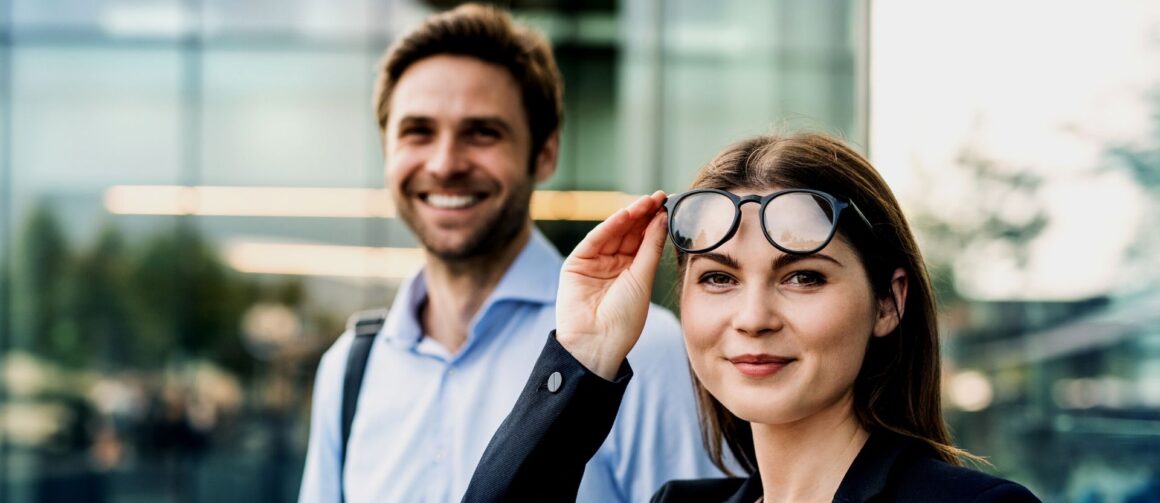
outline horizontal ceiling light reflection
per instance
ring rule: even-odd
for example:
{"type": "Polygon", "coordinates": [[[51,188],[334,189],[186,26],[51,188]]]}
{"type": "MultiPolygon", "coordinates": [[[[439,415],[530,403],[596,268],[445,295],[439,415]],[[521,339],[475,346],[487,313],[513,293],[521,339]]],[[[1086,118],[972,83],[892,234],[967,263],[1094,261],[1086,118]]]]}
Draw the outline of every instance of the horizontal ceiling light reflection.
{"type": "Polygon", "coordinates": [[[385,248],[346,246],[245,242],[227,244],[224,255],[228,264],[241,272],[267,274],[378,278],[389,279],[403,279],[411,276],[422,266],[424,258],[421,248],[385,248]]]}
{"type": "Polygon", "coordinates": [[[335,217],[340,218],[395,217],[395,210],[384,190],[353,188],[238,187],[210,186],[113,186],[105,191],[104,206],[113,214],[293,217],[335,217]]]}
{"type": "MultiPolygon", "coordinates": [[[[104,195],[104,206],[112,214],[135,215],[174,215],[353,218],[394,218],[396,214],[388,192],[382,189],[194,186],[140,186],[122,185],[108,188],[104,195]]],[[[630,203],[637,196],[611,191],[535,191],[531,205],[531,217],[536,220],[600,221],[630,203]]]]}
{"type": "Polygon", "coordinates": [[[533,219],[542,220],[600,221],[606,218],[616,211],[626,206],[638,197],[620,192],[574,191],[535,191],[531,203],[531,214],[533,219]]]}

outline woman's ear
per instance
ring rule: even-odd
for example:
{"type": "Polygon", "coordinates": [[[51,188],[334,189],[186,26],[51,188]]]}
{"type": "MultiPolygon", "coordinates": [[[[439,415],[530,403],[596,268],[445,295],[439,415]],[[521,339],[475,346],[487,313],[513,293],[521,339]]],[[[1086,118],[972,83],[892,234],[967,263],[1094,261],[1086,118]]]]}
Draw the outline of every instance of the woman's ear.
{"type": "Polygon", "coordinates": [[[873,335],[877,337],[883,337],[893,332],[900,324],[905,309],[908,289],[908,276],[905,270],[899,266],[893,273],[890,285],[890,294],[878,300],[878,315],[874,327],[873,335]]]}

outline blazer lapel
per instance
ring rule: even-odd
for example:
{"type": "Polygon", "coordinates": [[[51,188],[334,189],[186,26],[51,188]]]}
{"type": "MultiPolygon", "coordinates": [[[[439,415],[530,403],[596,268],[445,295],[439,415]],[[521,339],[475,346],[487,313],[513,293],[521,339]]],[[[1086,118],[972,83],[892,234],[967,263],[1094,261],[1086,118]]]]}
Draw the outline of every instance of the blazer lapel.
{"type": "Polygon", "coordinates": [[[759,473],[753,473],[742,485],[725,503],[754,503],[757,499],[763,495],[762,486],[759,473]]]}
{"type": "Polygon", "coordinates": [[[870,501],[882,492],[886,487],[890,473],[899,457],[915,442],[907,437],[879,430],[872,433],[843,478],[833,501],[844,503],[858,503],[870,501]]]}
{"type": "MultiPolygon", "coordinates": [[[[915,441],[903,436],[880,430],[872,433],[843,478],[832,501],[840,503],[857,503],[868,502],[883,492],[886,487],[891,472],[901,455],[914,445],[915,441]]],[[[764,494],[759,474],[754,473],[725,503],[753,503],[764,494]]]]}

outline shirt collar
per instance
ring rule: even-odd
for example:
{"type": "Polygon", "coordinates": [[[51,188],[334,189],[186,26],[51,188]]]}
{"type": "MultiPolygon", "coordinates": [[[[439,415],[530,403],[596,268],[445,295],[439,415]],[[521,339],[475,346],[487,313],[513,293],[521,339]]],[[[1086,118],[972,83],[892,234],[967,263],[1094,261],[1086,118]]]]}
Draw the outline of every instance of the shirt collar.
{"type": "Polygon", "coordinates": [[[519,301],[543,304],[555,303],[560,270],[563,263],[563,257],[538,229],[533,228],[530,238],[522,251],[506,272],[478,314],[476,320],[493,304],[502,301],[519,301]]]}
{"type": "MultiPolygon", "coordinates": [[[[554,303],[558,282],[558,274],[563,262],[562,256],[539,230],[533,226],[530,238],[516,259],[508,269],[473,320],[472,326],[476,325],[494,304],[508,301],[547,304],[554,303]]],[[[393,345],[404,347],[415,346],[423,335],[422,326],[418,317],[420,307],[427,297],[426,266],[400,286],[385,322],[383,338],[393,345]]]]}

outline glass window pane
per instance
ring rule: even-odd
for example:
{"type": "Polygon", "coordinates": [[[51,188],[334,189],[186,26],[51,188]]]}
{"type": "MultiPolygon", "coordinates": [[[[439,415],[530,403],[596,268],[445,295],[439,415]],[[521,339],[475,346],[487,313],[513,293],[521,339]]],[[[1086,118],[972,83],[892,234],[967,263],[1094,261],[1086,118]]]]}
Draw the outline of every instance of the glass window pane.
{"type": "Polygon", "coordinates": [[[11,5],[13,22],[18,30],[50,30],[56,33],[73,32],[99,32],[111,34],[164,34],[173,35],[188,26],[194,19],[182,0],[153,0],[145,2],[132,0],[7,0],[11,5]]]}
{"type": "Polygon", "coordinates": [[[181,135],[179,81],[180,60],[176,51],[168,49],[145,50],[119,49],[30,48],[18,47],[13,52],[13,145],[13,161],[23,193],[38,193],[48,189],[98,191],[112,180],[122,183],[154,184],[171,182],[178,178],[181,135]]]}
{"type": "Polygon", "coordinates": [[[370,0],[264,0],[241,2],[226,0],[204,0],[204,28],[209,36],[236,35],[250,36],[264,34],[276,35],[295,34],[299,36],[332,39],[336,38],[357,40],[365,34],[371,21],[380,18],[373,16],[383,3],[370,0]]]}
{"type": "MultiPolygon", "coordinates": [[[[257,185],[334,187],[367,185],[367,172],[376,173],[381,157],[377,149],[377,126],[369,106],[374,61],[360,52],[312,52],[213,50],[204,53],[203,158],[202,183],[210,185],[257,185]]],[[[373,178],[381,185],[380,175],[373,178]]]]}

